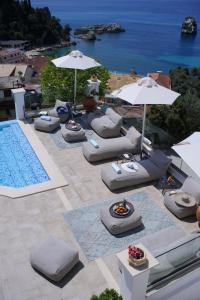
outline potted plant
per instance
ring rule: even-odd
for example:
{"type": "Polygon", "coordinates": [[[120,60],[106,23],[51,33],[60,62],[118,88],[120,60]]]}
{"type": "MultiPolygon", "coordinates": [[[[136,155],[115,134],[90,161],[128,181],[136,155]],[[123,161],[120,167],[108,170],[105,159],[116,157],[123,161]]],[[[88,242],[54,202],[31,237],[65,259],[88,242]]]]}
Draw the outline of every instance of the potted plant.
{"type": "Polygon", "coordinates": [[[122,300],[122,296],[121,296],[113,289],[106,289],[106,290],[99,295],[100,296],[94,295],[92,296],[91,300],[122,300]]]}

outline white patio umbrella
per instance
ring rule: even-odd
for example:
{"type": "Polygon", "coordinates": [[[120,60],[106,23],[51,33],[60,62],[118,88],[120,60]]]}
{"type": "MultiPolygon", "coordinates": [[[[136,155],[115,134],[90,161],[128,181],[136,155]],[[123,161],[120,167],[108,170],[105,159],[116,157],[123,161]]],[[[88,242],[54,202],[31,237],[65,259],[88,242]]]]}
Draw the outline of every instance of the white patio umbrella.
{"type": "Polygon", "coordinates": [[[150,77],[145,77],[135,82],[137,83],[132,83],[124,86],[117,90],[112,92],[112,96],[126,101],[132,104],[133,105],[144,105],[143,122],[142,130],[141,149],[142,151],[145,128],[146,114],[146,105],[150,104],[171,105],[180,95],[180,94],[164,87],[158,84],[150,77]]]}
{"type": "Polygon", "coordinates": [[[56,67],[73,69],[75,70],[74,83],[74,104],[76,99],[77,81],[77,70],[85,70],[87,69],[97,67],[102,65],[93,59],[87,56],[83,55],[83,53],[77,50],[73,50],[75,51],[71,51],[68,55],[52,60],[53,64],[55,64],[56,67]]]}
{"type": "Polygon", "coordinates": [[[200,148],[200,132],[195,132],[187,138],[181,142],[173,146],[172,148],[182,159],[200,178],[200,162],[199,158],[200,148]]]}

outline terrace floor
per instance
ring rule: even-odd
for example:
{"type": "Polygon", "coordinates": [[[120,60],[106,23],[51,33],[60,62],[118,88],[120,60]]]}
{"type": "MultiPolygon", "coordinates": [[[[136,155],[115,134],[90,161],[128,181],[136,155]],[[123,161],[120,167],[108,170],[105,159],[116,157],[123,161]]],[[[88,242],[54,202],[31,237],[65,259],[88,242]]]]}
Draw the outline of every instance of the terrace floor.
{"type": "MultiPolygon", "coordinates": [[[[106,288],[110,287],[118,289],[120,281],[120,274],[118,268],[116,255],[111,255],[99,258],[97,260],[88,262],[83,252],[64,219],[63,215],[66,211],[81,207],[110,198],[114,198],[120,195],[109,191],[100,178],[100,171],[103,164],[93,165],[87,162],[83,156],[80,147],[69,149],[59,149],[48,134],[40,132],[36,132],[39,138],[58,167],[68,182],[68,186],[16,199],[0,196],[0,205],[1,209],[0,222],[0,300],[7,300],[89,300],[93,293],[99,293],[106,288]],[[54,234],[65,241],[69,243],[80,251],[80,259],[84,267],[78,271],[71,279],[67,278],[66,283],[62,288],[51,283],[35,272],[31,267],[29,261],[29,255],[31,250],[46,238],[50,234],[54,234]]],[[[187,232],[197,228],[196,223],[189,223],[180,221],[167,211],[163,204],[162,194],[153,186],[148,186],[139,188],[146,191],[151,199],[157,202],[160,207],[177,223],[187,232]]],[[[132,194],[139,191],[135,189],[120,193],[123,197],[128,194],[132,194]]]]}

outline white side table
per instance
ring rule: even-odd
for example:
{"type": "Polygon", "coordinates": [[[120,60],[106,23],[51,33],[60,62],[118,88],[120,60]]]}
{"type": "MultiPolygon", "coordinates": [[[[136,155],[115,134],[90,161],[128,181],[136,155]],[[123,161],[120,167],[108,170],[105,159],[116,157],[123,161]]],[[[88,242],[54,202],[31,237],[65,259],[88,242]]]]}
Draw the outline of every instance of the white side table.
{"type": "Polygon", "coordinates": [[[159,264],[159,263],[152,255],[142,244],[139,244],[135,246],[138,247],[142,249],[146,254],[148,261],[149,262],[145,265],[140,267],[133,267],[129,265],[128,258],[128,249],[125,250],[117,254],[117,256],[119,260],[120,268],[122,272],[121,279],[120,292],[121,296],[122,294],[123,300],[144,300],[145,298],[148,281],[150,270],[152,268],[159,264]]]}

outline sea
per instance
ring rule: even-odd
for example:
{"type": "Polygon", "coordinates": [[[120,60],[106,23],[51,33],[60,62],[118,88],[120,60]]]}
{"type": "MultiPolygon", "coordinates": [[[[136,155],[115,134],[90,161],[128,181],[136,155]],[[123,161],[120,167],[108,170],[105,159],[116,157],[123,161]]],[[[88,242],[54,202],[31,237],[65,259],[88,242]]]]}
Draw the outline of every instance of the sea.
{"type": "MultiPolygon", "coordinates": [[[[98,35],[98,41],[92,42],[81,41],[78,39],[74,39],[78,42],[75,48],[92,57],[98,60],[111,71],[116,72],[129,73],[133,68],[139,75],[145,75],[150,72],[159,71],[167,73],[172,69],[178,66],[189,67],[200,67],[200,0],[98,0],[31,0],[33,7],[41,7],[48,6],[52,14],[59,18],[62,24],[69,24],[73,30],[81,26],[96,24],[118,22],[125,28],[126,32],[122,33],[98,35]],[[185,37],[181,36],[181,26],[183,21],[186,16],[194,16],[199,26],[199,30],[196,36],[189,36],[185,37]]],[[[73,49],[62,48],[57,50],[52,53],[58,57],[66,54],[73,49]]]]}

